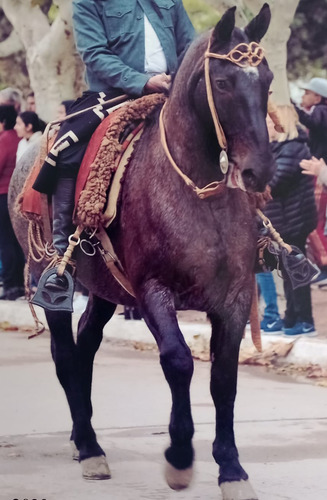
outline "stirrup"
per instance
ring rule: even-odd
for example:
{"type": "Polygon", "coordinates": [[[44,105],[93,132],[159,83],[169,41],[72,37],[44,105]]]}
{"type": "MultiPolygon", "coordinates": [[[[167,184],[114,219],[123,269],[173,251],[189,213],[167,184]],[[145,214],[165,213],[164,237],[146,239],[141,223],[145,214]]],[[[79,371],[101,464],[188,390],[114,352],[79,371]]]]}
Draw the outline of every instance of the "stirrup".
{"type": "Polygon", "coordinates": [[[303,253],[298,247],[291,245],[293,251],[289,254],[284,247],[282,248],[280,253],[282,264],[282,269],[291,283],[293,290],[299,287],[308,285],[315,279],[320,275],[320,271],[316,264],[312,263],[303,253]]]}
{"type": "Polygon", "coordinates": [[[38,285],[37,290],[34,296],[31,300],[31,304],[37,305],[45,309],[52,311],[58,311],[73,312],[73,298],[75,285],[74,280],[70,273],[65,270],[63,275],[67,280],[68,286],[66,291],[58,290],[52,290],[45,288],[45,284],[51,275],[57,275],[57,268],[51,268],[41,275],[38,285]]]}

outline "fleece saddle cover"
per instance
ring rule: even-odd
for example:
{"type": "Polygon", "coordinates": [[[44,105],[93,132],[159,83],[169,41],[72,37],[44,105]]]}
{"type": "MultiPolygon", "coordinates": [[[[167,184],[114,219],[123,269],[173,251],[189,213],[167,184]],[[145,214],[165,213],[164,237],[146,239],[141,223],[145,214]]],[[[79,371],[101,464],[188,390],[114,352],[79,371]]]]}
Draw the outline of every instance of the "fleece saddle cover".
{"type": "MultiPolygon", "coordinates": [[[[116,213],[116,206],[121,185],[122,177],[137,140],[140,138],[146,117],[165,101],[166,97],[161,94],[151,94],[127,103],[107,116],[96,130],[92,136],[82,162],[76,182],[74,219],[74,223],[83,227],[96,228],[100,225],[108,226],[116,213]],[[105,211],[111,181],[113,185],[110,191],[109,204],[105,211]],[[114,174],[118,171],[116,181],[114,174]]],[[[46,139],[26,181],[18,202],[18,209],[24,217],[41,222],[44,214],[44,196],[36,191],[32,187],[42,165],[47,152],[54,142],[55,136],[49,140],[46,139]]]]}

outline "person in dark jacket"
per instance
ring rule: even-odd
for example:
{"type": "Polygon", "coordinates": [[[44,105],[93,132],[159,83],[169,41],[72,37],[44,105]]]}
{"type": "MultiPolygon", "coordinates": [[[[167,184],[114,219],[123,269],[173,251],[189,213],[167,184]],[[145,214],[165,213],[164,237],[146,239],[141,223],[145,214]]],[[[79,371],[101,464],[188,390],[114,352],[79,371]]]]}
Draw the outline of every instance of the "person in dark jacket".
{"type": "Polygon", "coordinates": [[[327,86],[327,80],[323,78],[313,78],[304,88],[304,92],[301,103],[301,107],[296,107],[300,122],[308,129],[309,135],[309,146],[312,155],[319,159],[322,158],[327,162],[327,86]]]}
{"type": "MultiPolygon", "coordinates": [[[[317,216],[314,195],[314,183],[312,177],[303,175],[299,164],[301,160],[311,158],[311,153],[307,144],[307,137],[304,131],[298,127],[298,119],[295,111],[291,112],[288,107],[278,107],[282,123],[286,125],[286,131],[282,134],[275,131],[274,125],[268,116],[267,120],[268,130],[270,138],[272,151],[276,162],[276,171],[270,183],[272,199],[266,206],[265,214],[271,221],[274,227],[288,244],[296,246],[305,254],[305,247],[307,236],[316,228],[317,216]],[[288,115],[283,120],[283,113],[288,115]]],[[[311,335],[316,334],[312,314],[311,293],[310,284],[293,290],[289,281],[284,279],[284,287],[286,302],[286,308],[284,320],[284,334],[292,336],[304,334],[311,335]]]]}

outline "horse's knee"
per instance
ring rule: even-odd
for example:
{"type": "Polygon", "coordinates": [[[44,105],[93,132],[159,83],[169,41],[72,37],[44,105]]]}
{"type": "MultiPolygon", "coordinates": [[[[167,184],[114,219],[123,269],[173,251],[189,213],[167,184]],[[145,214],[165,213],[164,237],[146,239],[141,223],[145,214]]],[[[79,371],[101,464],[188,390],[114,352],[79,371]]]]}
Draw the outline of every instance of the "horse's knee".
{"type": "Polygon", "coordinates": [[[188,346],[179,344],[177,347],[175,344],[168,348],[163,348],[160,352],[160,362],[163,369],[166,377],[169,383],[173,383],[178,380],[183,380],[187,383],[190,383],[193,373],[194,367],[192,355],[190,350],[188,346]]]}

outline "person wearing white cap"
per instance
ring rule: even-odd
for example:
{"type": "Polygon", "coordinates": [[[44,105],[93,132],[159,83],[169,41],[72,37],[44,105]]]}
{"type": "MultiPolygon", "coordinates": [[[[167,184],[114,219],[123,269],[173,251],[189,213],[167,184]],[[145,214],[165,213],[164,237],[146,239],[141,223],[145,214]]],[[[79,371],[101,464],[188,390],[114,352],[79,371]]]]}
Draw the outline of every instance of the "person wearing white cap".
{"type": "Polygon", "coordinates": [[[322,158],[327,162],[327,80],[323,78],[312,78],[308,84],[303,87],[305,91],[301,103],[301,107],[296,107],[299,117],[300,122],[309,130],[309,146],[312,154],[317,158],[322,158]]]}
{"type": "MultiPolygon", "coordinates": [[[[302,98],[301,108],[296,108],[300,122],[309,130],[309,145],[312,155],[311,159],[303,160],[300,164],[303,173],[307,175],[317,175],[321,184],[326,184],[327,143],[327,80],[323,78],[313,78],[304,88],[305,92],[302,98]]],[[[316,194],[316,198],[318,200],[318,227],[323,228],[323,234],[317,233],[322,240],[319,247],[324,247],[326,243],[327,231],[327,207],[323,198],[316,194]]],[[[321,273],[319,277],[314,282],[320,286],[327,284],[327,266],[320,267],[321,273]]]]}

